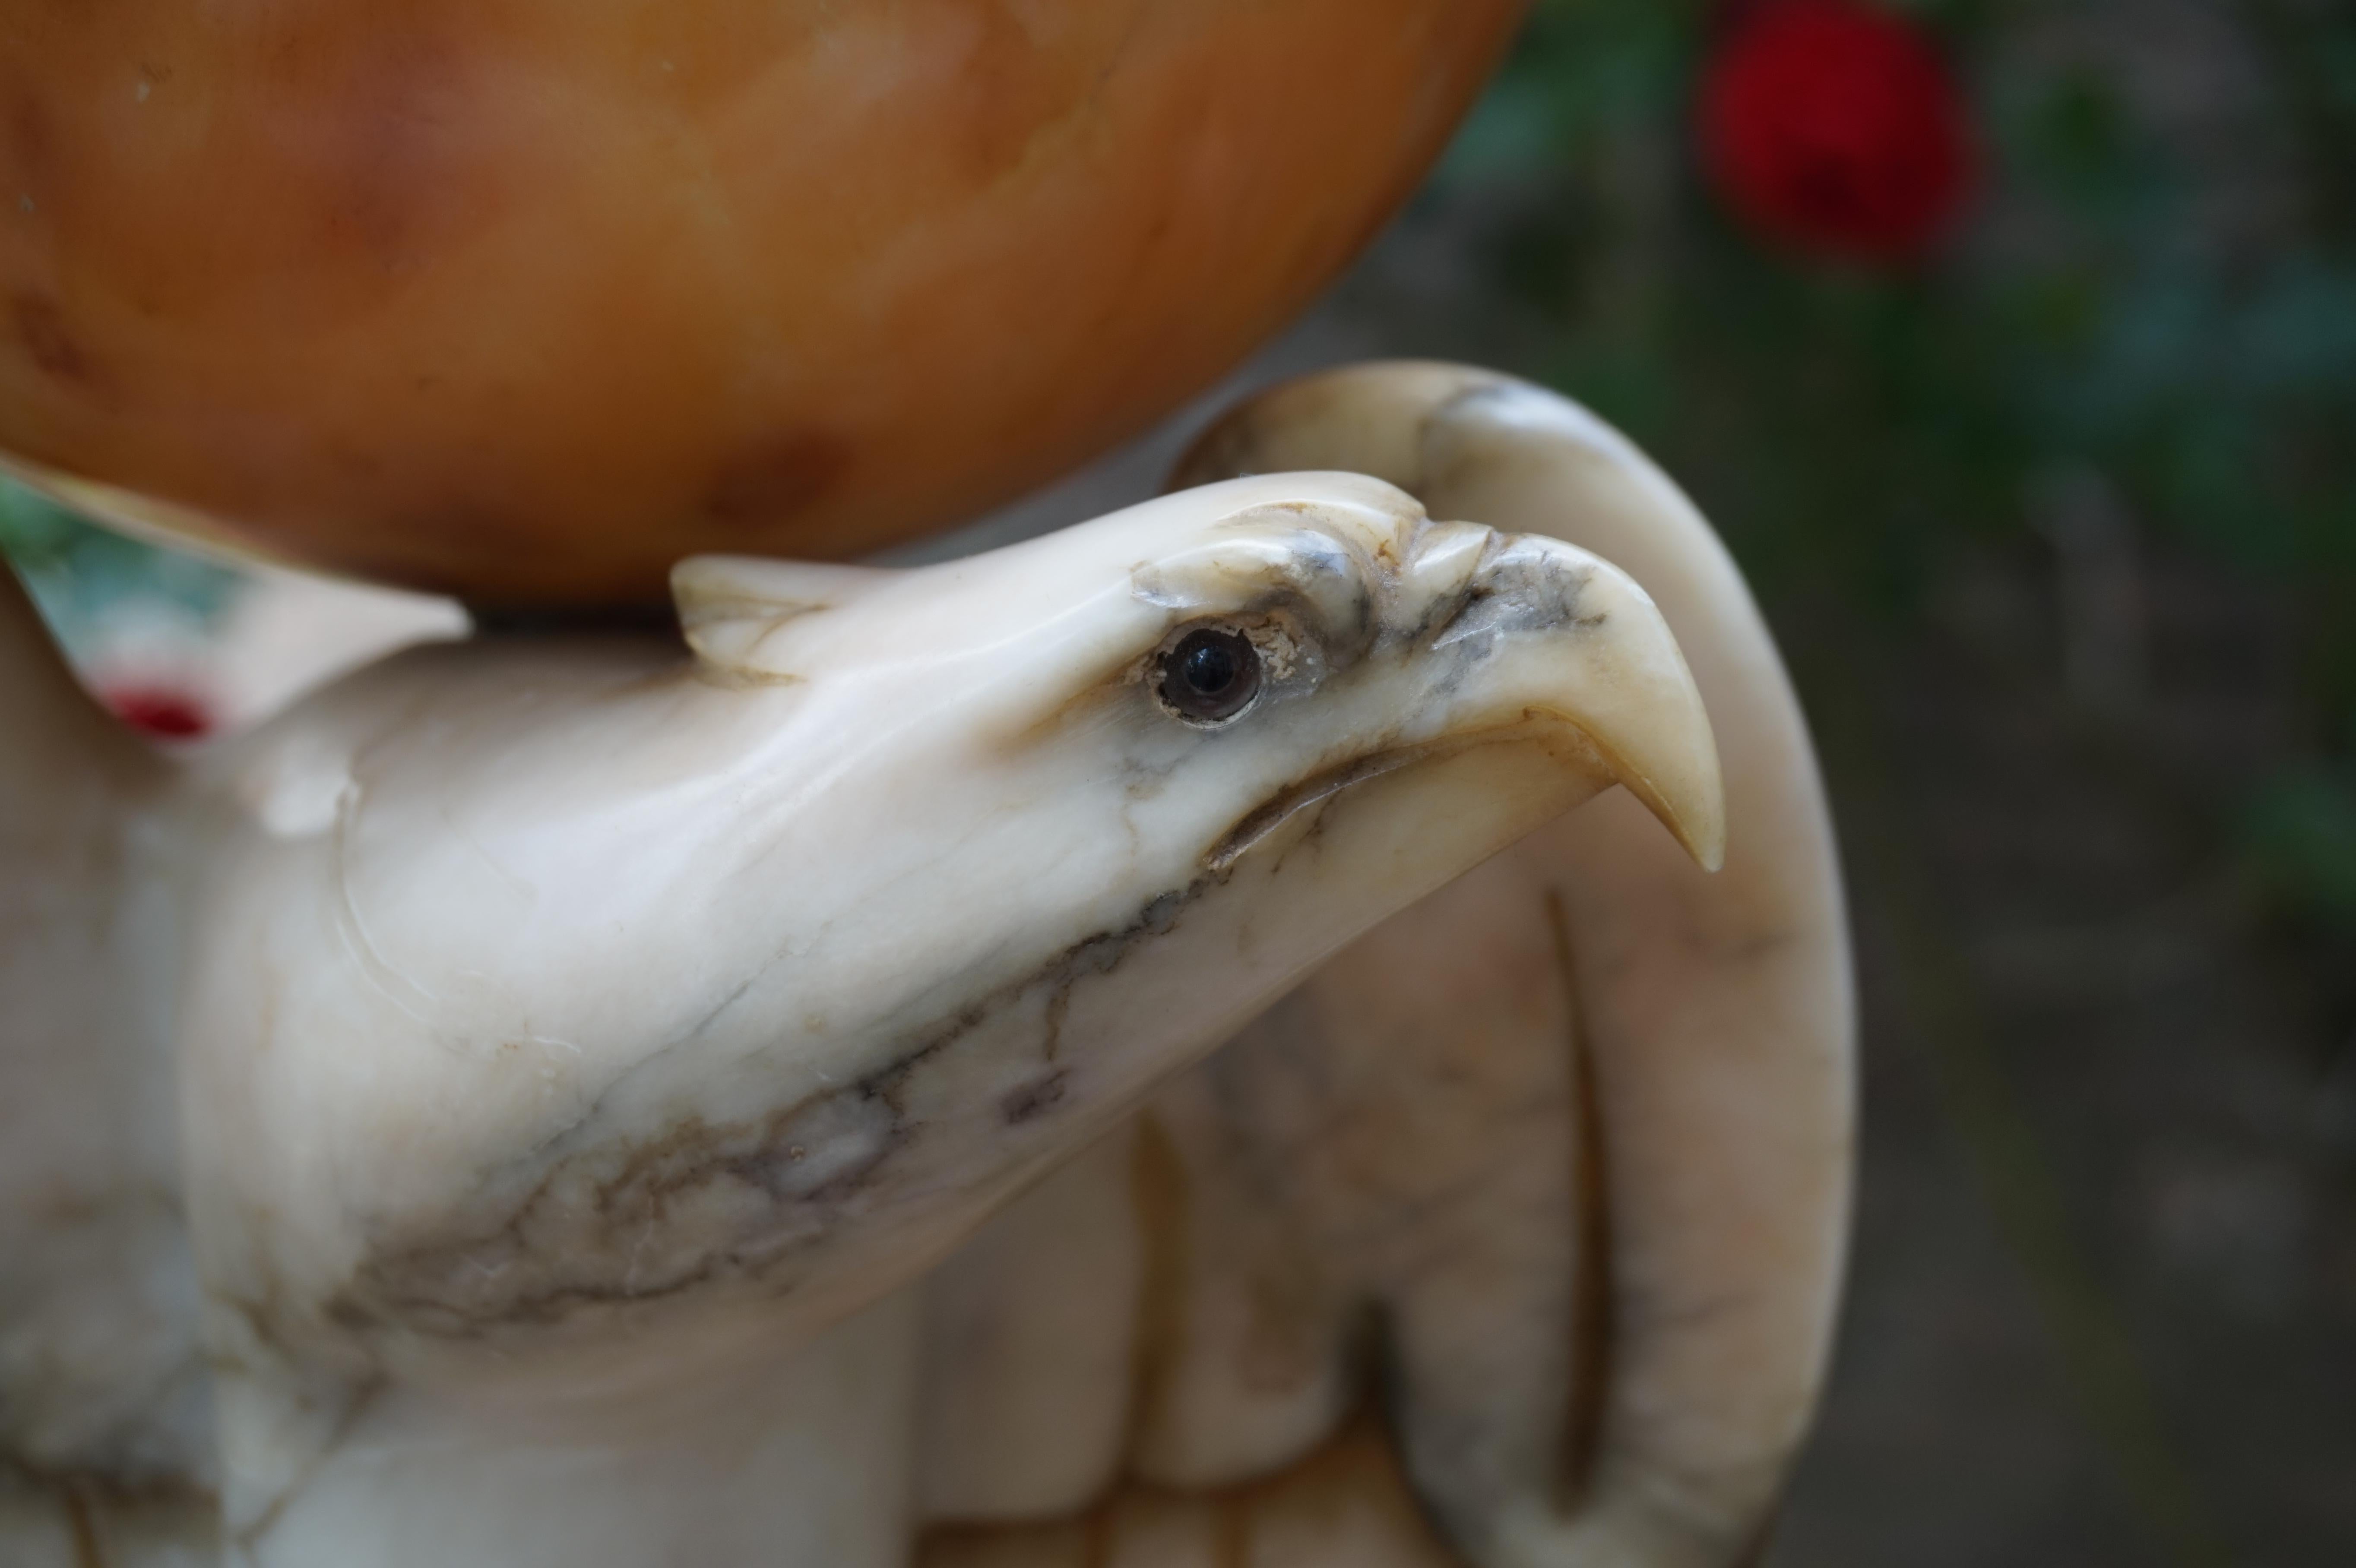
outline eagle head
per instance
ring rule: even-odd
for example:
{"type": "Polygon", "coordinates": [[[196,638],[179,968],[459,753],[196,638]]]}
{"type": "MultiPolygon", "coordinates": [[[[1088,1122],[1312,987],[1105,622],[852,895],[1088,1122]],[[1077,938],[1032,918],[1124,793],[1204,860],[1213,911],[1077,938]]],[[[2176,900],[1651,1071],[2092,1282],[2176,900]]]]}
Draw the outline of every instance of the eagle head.
{"type": "Polygon", "coordinates": [[[594,1349],[599,1386],[626,1382],[633,1352],[674,1381],[681,1360],[806,1336],[928,1266],[1007,1199],[1375,923],[1613,783],[1632,791],[1699,860],[1715,863],[1723,836],[1716,755],[1696,687],[1658,611],[1626,574],[1568,543],[1430,517],[1407,493],[1363,475],[1291,473],[1211,484],[987,555],[905,571],[697,558],[673,577],[691,662],[483,644],[412,656],[325,696],[286,739],[259,738],[240,775],[253,812],[211,940],[251,955],[193,1008],[191,1166],[208,1287],[249,1319],[419,1375],[513,1380],[594,1349]],[[691,1336],[642,1332],[656,1318],[696,1321],[691,1336]]]}

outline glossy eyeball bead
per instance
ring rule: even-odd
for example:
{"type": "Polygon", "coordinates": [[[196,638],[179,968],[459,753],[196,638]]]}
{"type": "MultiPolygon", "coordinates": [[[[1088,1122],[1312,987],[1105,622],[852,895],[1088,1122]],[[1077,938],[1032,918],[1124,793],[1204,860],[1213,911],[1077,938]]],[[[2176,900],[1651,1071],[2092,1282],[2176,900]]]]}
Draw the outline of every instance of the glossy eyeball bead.
{"type": "Polygon", "coordinates": [[[1204,628],[1190,633],[1164,656],[1161,694],[1166,705],[1183,718],[1198,723],[1216,723],[1234,718],[1248,707],[1262,687],[1260,656],[1248,637],[1233,630],[1204,628]]]}

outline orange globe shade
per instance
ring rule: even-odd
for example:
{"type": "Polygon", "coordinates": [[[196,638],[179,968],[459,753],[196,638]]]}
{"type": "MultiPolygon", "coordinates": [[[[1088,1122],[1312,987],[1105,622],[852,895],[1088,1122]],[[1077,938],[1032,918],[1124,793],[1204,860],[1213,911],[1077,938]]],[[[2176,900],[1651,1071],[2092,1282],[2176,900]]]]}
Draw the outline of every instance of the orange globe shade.
{"type": "Polygon", "coordinates": [[[673,560],[709,549],[840,559],[956,523],[1132,433],[1230,366],[1329,281],[1411,188],[1477,91],[1522,10],[1522,0],[29,0],[0,9],[0,448],[48,475],[117,485],[186,509],[185,521],[261,551],[487,602],[618,603],[656,596],[673,560]]]}

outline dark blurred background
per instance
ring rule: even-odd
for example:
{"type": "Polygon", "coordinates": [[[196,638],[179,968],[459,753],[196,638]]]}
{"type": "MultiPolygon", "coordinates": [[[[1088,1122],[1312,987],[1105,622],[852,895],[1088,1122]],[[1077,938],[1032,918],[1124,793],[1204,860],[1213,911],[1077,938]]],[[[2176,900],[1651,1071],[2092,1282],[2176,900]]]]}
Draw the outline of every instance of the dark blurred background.
{"type": "MultiPolygon", "coordinates": [[[[2356,7],[2339,0],[1539,0],[1519,46],[1425,191],[1333,297],[1236,384],[1340,358],[1411,353],[1490,363],[1567,390],[1623,426],[1693,493],[1742,560],[1782,638],[1825,752],[1847,862],[1864,984],[1864,1137],[1851,1292],[1830,1395],[1770,1560],[1776,1567],[2356,1563],[2356,7]]],[[[251,591],[231,572],[102,534],[18,492],[3,493],[0,532],[70,641],[134,719],[181,734],[215,721],[200,649],[251,591]]],[[[975,532],[966,542],[1077,517],[1142,493],[1200,413],[975,532]]]]}

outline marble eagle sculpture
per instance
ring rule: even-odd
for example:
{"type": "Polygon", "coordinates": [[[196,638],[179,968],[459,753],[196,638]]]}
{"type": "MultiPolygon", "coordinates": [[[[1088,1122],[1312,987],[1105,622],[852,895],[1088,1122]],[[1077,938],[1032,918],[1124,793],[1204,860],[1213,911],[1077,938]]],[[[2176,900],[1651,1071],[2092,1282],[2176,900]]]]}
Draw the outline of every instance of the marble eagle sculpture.
{"type": "Polygon", "coordinates": [[[230,1563],[283,1568],[1560,1568],[1731,1563],[1754,1552],[1821,1380],[1845,1230],[1850,1107],[1848,980],[1829,831],[1803,725],[1758,614],[1708,527],[1644,458],[1579,408],[1519,382],[1439,365],[1377,365],[1312,378],[1256,399],[1210,432],[1162,499],[992,553],[910,571],[692,559],[674,575],[684,639],[494,637],[394,656],[234,740],[164,759],[84,701],[18,594],[0,613],[0,1563],[23,1568],[230,1563]]]}

